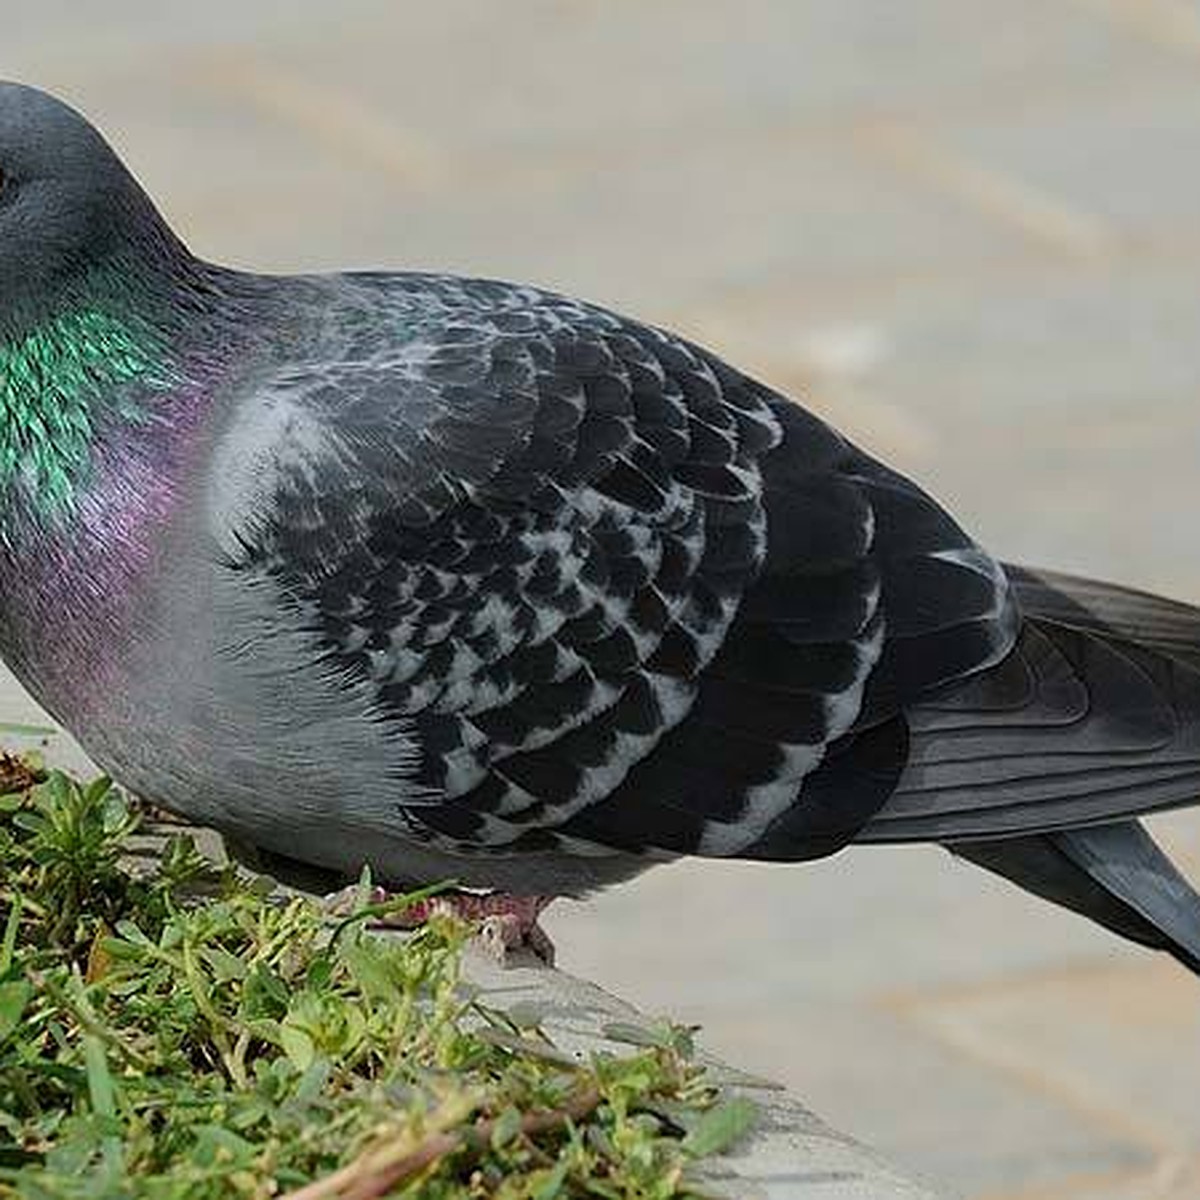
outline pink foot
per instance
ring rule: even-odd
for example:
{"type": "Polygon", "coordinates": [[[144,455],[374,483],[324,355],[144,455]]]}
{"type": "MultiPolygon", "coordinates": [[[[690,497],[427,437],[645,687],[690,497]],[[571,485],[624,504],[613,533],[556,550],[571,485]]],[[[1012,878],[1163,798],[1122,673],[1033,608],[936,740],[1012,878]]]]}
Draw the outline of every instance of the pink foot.
{"type": "MultiPolygon", "coordinates": [[[[540,915],[554,896],[516,896],[499,892],[481,893],[451,890],[417,902],[398,912],[381,916],[372,923],[378,928],[416,929],[435,915],[450,914],[478,927],[472,943],[503,965],[511,965],[514,953],[526,948],[547,965],[554,966],[555,946],[538,922],[540,915]]],[[[343,915],[350,911],[357,896],[357,889],[349,888],[326,899],[333,911],[343,915]]],[[[380,887],[371,888],[367,902],[373,905],[385,903],[394,897],[380,887]]]]}

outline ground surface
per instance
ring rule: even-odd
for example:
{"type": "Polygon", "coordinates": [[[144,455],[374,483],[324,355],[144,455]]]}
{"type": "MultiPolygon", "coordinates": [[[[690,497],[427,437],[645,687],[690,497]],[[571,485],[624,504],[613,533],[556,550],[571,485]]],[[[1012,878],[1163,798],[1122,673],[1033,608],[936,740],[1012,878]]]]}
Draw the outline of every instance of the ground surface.
{"type": "MultiPolygon", "coordinates": [[[[0,73],[61,90],[97,116],[197,251],[255,268],[420,265],[541,281],[676,326],[808,401],[870,447],[921,478],[999,554],[1118,578],[1200,600],[1200,157],[1200,16],[1184,0],[840,0],[505,0],[204,3],[109,0],[99,21],[65,0],[44,0],[5,25],[0,73]]],[[[783,1077],[828,1118],[973,1200],[1193,1200],[1200,1192],[1200,986],[1158,958],[1127,948],[932,851],[875,851],[795,870],[683,865],[548,919],[564,964],[646,1005],[697,1019],[726,1058],[783,1077]]],[[[1163,835],[1200,876],[1200,817],[1164,821],[1163,835]]],[[[2,686],[4,720],[27,710],[10,685],[2,686]]]]}

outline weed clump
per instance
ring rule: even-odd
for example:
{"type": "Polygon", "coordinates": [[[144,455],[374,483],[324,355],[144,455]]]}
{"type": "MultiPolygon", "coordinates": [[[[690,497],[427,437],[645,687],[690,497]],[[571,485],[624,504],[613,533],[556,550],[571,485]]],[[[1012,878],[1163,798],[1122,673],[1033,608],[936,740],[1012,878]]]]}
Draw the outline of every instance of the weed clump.
{"type": "Polygon", "coordinates": [[[613,1031],[633,1044],[630,1054],[579,1062],[561,1053],[528,1021],[487,1006],[462,979],[461,954],[469,929],[440,918],[405,939],[375,937],[365,927],[369,908],[335,925],[315,901],[271,895],[269,887],[205,860],[188,835],[172,836],[149,869],[133,870],[127,857],[140,825],[136,810],[103,778],[87,785],[6,756],[0,768],[0,1197],[4,1200],[223,1200],[227,1197],[362,1200],[385,1196],[541,1198],[579,1196],[663,1198],[701,1195],[695,1165],[743,1134],[752,1117],[746,1101],[724,1101],[693,1058],[690,1031],[673,1026],[613,1031]]]}

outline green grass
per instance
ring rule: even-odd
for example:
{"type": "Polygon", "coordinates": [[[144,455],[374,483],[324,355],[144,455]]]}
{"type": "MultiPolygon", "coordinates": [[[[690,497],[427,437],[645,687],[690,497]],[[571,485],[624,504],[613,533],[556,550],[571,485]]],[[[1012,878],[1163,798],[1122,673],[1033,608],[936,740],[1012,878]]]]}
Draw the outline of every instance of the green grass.
{"type": "Polygon", "coordinates": [[[540,1198],[584,1196],[662,1198],[705,1194],[695,1177],[698,1163],[743,1135],[753,1116],[747,1101],[722,1099],[693,1058],[690,1031],[673,1026],[612,1028],[631,1053],[578,1062],[557,1050],[528,1018],[488,1008],[462,979],[461,954],[469,929],[440,919],[403,940],[368,933],[365,911],[335,925],[314,901],[274,897],[263,884],[211,866],[184,835],[171,839],[151,871],[131,871],[126,853],[139,818],[106,779],[84,785],[55,772],[39,781],[10,757],[0,761],[0,1198],[28,1200],[203,1200],[232,1197],[363,1200],[386,1196],[540,1198]]]}

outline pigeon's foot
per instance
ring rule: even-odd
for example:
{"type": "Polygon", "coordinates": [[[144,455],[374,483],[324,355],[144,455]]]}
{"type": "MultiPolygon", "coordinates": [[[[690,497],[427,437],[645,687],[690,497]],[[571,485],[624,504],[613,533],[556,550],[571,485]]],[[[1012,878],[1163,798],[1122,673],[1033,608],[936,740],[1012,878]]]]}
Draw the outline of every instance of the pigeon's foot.
{"type": "Polygon", "coordinates": [[[485,893],[449,891],[418,902],[397,915],[407,928],[414,927],[439,914],[451,914],[478,927],[472,943],[502,965],[512,965],[513,958],[522,950],[527,950],[548,966],[554,966],[555,949],[552,941],[539,924],[540,914],[554,897],[547,896],[516,896],[501,892],[485,893]]]}
{"type": "MultiPolygon", "coordinates": [[[[502,965],[513,965],[514,959],[521,951],[528,951],[547,966],[554,966],[555,949],[552,941],[539,923],[540,915],[554,896],[517,896],[499,892],[482,893],[451,890],[418,901],[392,914],[382,914],[371,923],[378,928],[416,929],[436,915],[452,915],[478,927],[471,944],[502,965]]],[[[326,897],[326,903],[332,913],[347,916],[361,896],[358,887],[350,887],[326,897]]],[[[398,897],[374,886],[367,897],[367,904],[380,905],[398,897]]]]}

